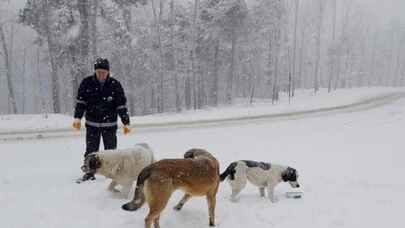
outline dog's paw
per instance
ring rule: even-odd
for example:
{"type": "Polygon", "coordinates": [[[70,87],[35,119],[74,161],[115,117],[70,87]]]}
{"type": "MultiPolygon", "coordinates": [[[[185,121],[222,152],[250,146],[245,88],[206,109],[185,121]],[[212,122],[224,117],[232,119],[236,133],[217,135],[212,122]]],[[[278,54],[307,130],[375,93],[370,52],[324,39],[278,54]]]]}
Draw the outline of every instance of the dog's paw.
{"type": "Polygon", "coordinates": [[[136,211],[136,210],[140,208],[137,206],[137,205],[130,202],[131,203],[128,203],[121,206],[123,207],[120,207],[124,210],[129,211],[136,211]]]}

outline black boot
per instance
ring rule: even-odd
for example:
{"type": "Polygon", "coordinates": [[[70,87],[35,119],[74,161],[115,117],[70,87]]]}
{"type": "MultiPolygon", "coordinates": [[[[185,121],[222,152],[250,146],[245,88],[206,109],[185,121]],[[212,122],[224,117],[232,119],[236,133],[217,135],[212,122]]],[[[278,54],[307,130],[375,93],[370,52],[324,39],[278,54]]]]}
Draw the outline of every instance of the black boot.
{"type": "Polygon", "coordinates": [[[95,174],[89,173],[85,173],[82,178],[77,179],[76,183],[81,183],[85,181],[91,180],[95,180],[96,179],[94,175],[95,174]]]}
{"type": "Polygon", "coordinates": [[[89,173],[85,173],[87,174],[84,174],[82,178],[84,182],[85,181],[90,180],[95,180],[96,179],[94,175],[95,174],[89,173]]]}

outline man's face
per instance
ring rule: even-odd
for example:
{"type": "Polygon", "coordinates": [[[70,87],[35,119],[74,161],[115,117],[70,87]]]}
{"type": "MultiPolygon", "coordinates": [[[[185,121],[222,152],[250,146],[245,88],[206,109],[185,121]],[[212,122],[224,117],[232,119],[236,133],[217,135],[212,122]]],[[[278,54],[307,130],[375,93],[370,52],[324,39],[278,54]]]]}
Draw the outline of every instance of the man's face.
{"type": "Polygon", "coordinates": [[[107,77],[109,72],[108,70],[101,69],[97,69],[95,70],[97,79],[101,82],[104,82],[105,81],[107,77]]]}

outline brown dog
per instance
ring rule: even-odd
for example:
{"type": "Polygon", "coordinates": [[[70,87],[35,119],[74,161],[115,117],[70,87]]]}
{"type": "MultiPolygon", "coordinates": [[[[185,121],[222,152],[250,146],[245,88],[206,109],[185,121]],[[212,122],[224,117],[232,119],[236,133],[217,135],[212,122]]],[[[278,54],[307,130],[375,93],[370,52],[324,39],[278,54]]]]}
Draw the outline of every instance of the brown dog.
{"type": "Polygon", "coordinates": [[[161,212],[165,207],[171,195],[175,190],[180,189],[186,193],[181,200],[173,209],[180,210],[187,201],[193,196],[207,196],[209,216],[209,226],[215,226],[215,215],[216,195],[220,181],[219,174],[219,163],[210,153],[202,149],[191,149],[184,154],[184,159],[167,159],[161,160],[148,166],[143,169],[138,177],[136,190],[132,201],[122,206],[122,209],[130,211],[136,210],[142,206],[146,200],[149,206],[149,213],[145,219],[145,228],[151,228],[152,222],[155,228],[159,228],[159,217],[161,212]]]}

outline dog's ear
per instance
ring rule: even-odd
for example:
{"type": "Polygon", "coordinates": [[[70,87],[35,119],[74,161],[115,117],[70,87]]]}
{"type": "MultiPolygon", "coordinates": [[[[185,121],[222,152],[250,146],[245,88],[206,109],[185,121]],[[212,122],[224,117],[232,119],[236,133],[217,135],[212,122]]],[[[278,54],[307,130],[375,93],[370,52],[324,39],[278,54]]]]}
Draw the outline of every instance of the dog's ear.
{"type": "Polygon", "coordinates": [[[282,178],[284,182],[291,181],[297,181],[297,172],[294,168],[288,167],[284,172],[283,170],[282,177],[282,178]]]}
{"type": "Polygon", "coordinates": [[[184,158],[193,158],[193,159],[201,156],[202,157],[212,157],[212,155],[204,149],[194,148],[189,150],[184,154],[184,158]]]}
{"type": "Polygon", "coordinates": [[[184,155],[184,158],[194,158],[195,156],[194,155],[194,151],[192,150],[187,151],[184,155]]]}
{"type": "Polygon", "coordinates": [[[90,170],[95,170],[101,167],[101,162],[98,156],[94,153],[95,154],[89,154],[86,158],[86,159],[88,162],[88,168],[92,169],[90,170]]]}
{"type": "Polygon", "coordinates": [[[282,180],[285,182],[289,181],[288,180],[288,174],[287,169],[285,170],[281,173],[282,180]]]}
{"type": "Polygon", "coordinates": [[[286,182],[290,181],[291,177],[291,169],[292,168],[288,167],[282,172],[281,176],[283,181],[286,182]]]}

